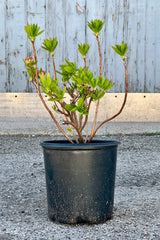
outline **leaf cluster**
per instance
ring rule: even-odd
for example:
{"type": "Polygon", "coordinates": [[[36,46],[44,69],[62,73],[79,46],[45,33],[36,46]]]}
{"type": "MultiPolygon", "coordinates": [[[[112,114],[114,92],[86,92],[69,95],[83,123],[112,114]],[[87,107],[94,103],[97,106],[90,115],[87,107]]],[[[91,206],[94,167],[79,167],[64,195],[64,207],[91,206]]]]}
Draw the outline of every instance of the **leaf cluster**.
{"type": "Polygon", "coordinates": [[[24,62],[26,66],[26,69],[30,77],[30,81],[31,81],[35,78],[36,74],[36,70],[35,66],[37,63],[37,61],[28,61],[26,64],[26,59],[23,59],[24,62]]]}
{"type": "Polygon", "coordinates": [[[103,97],[107,90],[109,90],[114,84],[111,83],[108,78],[102,77],[102,78],[98,76],[97,78],[94,78],[93,72],[88,69],[80,67],[79,69],[74,68],[76,67],[75,63],[74,63],[67,61],[67,62],[60,66],[63,71],[61,73],[63,80],[64,78],[64,83],[73,99],[76,99],[77,105],[73,102],[72,104],[68,104],[64,107],[69,111],[73,111],[71,112],[77,111],[82,114],[87,114],[87,111],[85,99],[90,99],[96,101],[103,97]],[[84,101],[81,100],[83,99],[84,101]],[[83,102],[83,107],[82,105],[83,102]],[[83,113],[82,111],[83,108],[83,113]]]}
{"type": "MultiPolygon", "coordinates": [[[[89,50],[90,46],[89,44],[85,44],[80,43],[78,46],[78,50],[84,60],[84,67],[77,67],[76,63],[65,60],[65,62],[59,66],[59,71],[56,71],[55,65],[54,54],[58,43],[57,38],[50,38],[43,40],[42,48],[47,51],[52,55],[52,59],[54,71],[54,78],[51,77],[49,73],[47,74],[42,69],[38,70],[37,61],[37,57],[35,48],[34,44],[36,37],[43,33],[40,29],[37,24],[31,24],[24,27],[27,34],[28,38],[32,43],[34,58],[27,58],[22,60],[25,62],[26,68],[32,82],[37,89],[37,90],[40,95],[39,87],[41,87],[42,91],[49,96],[49,101],[53,101],[53,110],[65,116],[65,121],[64,119],[63,124],[69,125],[70,128],[67,130],[73,132],[72,127],[76,130],[79,137],[78,142],[84,142],[82,132],[86,125],[88,121],[88,116],[90,108],[92,101],[96,102],[100,100],[110,88],[114,85],[110,80],[104,76],[102,76],[102,61],[100,47],[100,42],[98,41],[98,46],[100,62],[100,76],[95,77],[93,73],[87,66],[86,60],[86,56],[89,50]],[[56,72],[60,74],[63,85],[63,89],[59,87],[59,79],[56,75],[56,72]],[[65,93],[69,94],[70,99],[69,104],[65,100],[65,93]]],[[[88,26],[94,33],[97,39],[102,28],[104,24],[104,22],[98,19],[88,21],[88,26]]],[[[128,48],[126,43],[122,42],[121,45],[112,46],[115,52],[120,55],[123,60],[125,59],[125,55],[128,48]]],[[[97,113],[99,104],[97,105],[94,122],[96,122],[97,113]]],[[[96,130],[92,133],[95,134],[96,130]]],[[[93,125],[93,131],[95,126],[93,125]]]]}
{"type": "Polygon", "coordinates": [[[88,27],[93,31],[96,36],[98,36],[100,31],[101,31],[102,28],[105,22],[100,21],[102,20],[96,19],[94,20],[90,20],[92,21],[88,22],[88,27]]]}
{"type": "Polygon", "coordinates": [[[40,26],[39,28],[37,24],[28,24],[28,25],[24,27],[25,31],[27,34],[28,39],[32,42],[35,42],[36,37],[43,33],[44,31],[45,30],[40,31],[40,26]]]}
{"type": "Polygon", "coordinates": [[[56,48],[58,43],[57,38],[52,38],[54,39],[50,38],[49,39],[45,39],[43,42],[43,46],[42,47],[43,49],[48,51],[48,53],[49,51],[51,55],[54,55],[54,52],[56,48]]]}
{"type": "Polygon", "coordinates": [[[77,70],[76,64],[74,61],[74,63],[67,60],[66,61],[65,59],[66,63],[62,63],[64,64],[60,65],[60,68],[61,72],[59,71],[56,72],[59,73],[62,77],[62,81],[64,82],[68,82],[73,75],[74,74],[75,74],[77,70]]]}
{"type": "Polygon", "coordinates": [[[114,47],[113,45],[112,47],[116,53],[122,57],[122,59],[125,59],[125,55],[128,49],[128,47],[126,43],[125,44],[123,40],[121,44],[122,45],[117,45],[114,47]]]}
{"type": "Polygon", "coordinates": [[[51,77],[49,73],[48,72],[47,76],[46,76],[42,74],[40,77],[41,88],[45,94],[46,94],[50,97],[49,100],[52,101],[58,101],[62,102],[64,98],[64,95],[66,91],[66,88],[63,89],[63,90],[58,86],[59,78],[58,78],[55,80],[52,78],[51,77]]]}
{"type": "Polygon", "coordinates": [[[89,44],[84,44],[80,43],[78,46],[78,50],[80,54],[81,54],[83,58],[86,58],[86,56],[89,50],[90,46],[89,44]]]}
{"type": "Polygon", "coordinates": [[[84,115],[88,115],[88,109],[86,105],[85,107],[85,101],[83,96],[77,101],[77,105],[75,104],[67,104],[65,105],[65,109],[71,112],[73,112],[78,111],[80,114],[80,116],[84,115]]]}

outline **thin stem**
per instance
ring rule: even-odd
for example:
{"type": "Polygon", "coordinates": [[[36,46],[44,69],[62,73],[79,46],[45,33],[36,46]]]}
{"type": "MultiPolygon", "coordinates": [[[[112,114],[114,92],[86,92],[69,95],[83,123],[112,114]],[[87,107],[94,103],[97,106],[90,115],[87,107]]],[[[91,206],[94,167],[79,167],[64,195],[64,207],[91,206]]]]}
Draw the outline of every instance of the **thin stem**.
{"type": "Polygon", "coordinates": [[[65,125],[69,125],[73,126],[73,128],[77,131],[79,139],[77,140],[81,143],[84,143],[84,140],[81,132],[77,125],[71,120],[72,121],[64,121],[63,124],[65,125]]]}
{"type": "MultiPolygon", "coordinates": [[[[53,120],[57,126],[58,128],[62,133],[69,141],[69,142],[74,143],[64,131],[60,126],[56,120],[54,116],[48,107],[43,98],[41,94],[39,85],[38,76],[38,71],[37,62],[36,64],[36,75],[37,91],[39,96],[44,106],[50,115],[53,120]]],[[[35,49],[34,42],[32,42],[32,44],[34,55],[35,61],[37,61],[36,51],[35,49]]]]}
{"type": "MultiPolygon", "coordinates": [[[[72,133],[75,140],[77,144],[79,144],[78,140],[75,134],[74,135],[74,131],[71,125],[68,126],[72,129],[72,133]]],[[[63,113],[65,116],[66,121],[68,121],[68,118],[65,114],[64,108],[62,108],[63,113]]]]}
{"type": "Polygon", "coordinates": [[[56,72],[55,62],[54,57],[54,53],[52,56],[52,60],[53,64],[54,73],[55,81],[57,79],[56,72]]]}
{"type": "Polygon", "coordinates": [[[89,138],[94,138],[92,136],[94,135],[94,131],[96,123],[98,113],[99,105],[100,101],[98,99],[96,107],[95,116],[92,128],[91,137],[89,138]]]}
{"type": "Polygon", "coordinates": [[[84,59],[85,71],[87,67],[86,62],[86,57],[82,58],[84,59]]]}
{"type": "Polygon", "coordinates": [[[79,143],[79,142],[75,134],[73,128],[72,131],[73,129],[72,133],[75,140],[78,145],[79,143]]]}
{"type": "Polygon", "coordinates": [[[128,91],[128,76],[126,62],[124,58],[123,61],[125,72],[125,86],[126,84],[125,93],[124,100],[122,105],[119,111],[113,116],[108,119],[107,119],[100,124],[99,125],[96,129],[91,137],[90,136],[89,142],[91,142],[91,141],[100,127],[105,123],[110,121],[117,117],[122,111],[126,103],[128,91]]]}
{"type": "MultiPolygon", "coordinates": [[[[85,120],[80,130],[81,132],[83,130],[87,123],[88,119],[88,115],[86,115],[85,118],[85,120]]],[[[92,100],[94,99],[90,98],[87,111],[89,113],[90,108],[92,100]]]]}
{"type": "Polygon", "coordinates": [[[99,65],[100,73],[100,77],[102,77],[102,56],[101,52],[100,43],[98,35],[96,37],[98,45],[99,57],[99,65]]]}
{"type": "MultiPolygon", "coordinates": [[[[78,121],[77,117],[76,112],[73,112],[73,116],[75,120],[77,126],[78,126],[78,121]]],[[[79,127],[77,127],[77,128],[78,128],[79,127]]]]}
{"type": "MultiPolygon", "coordinates": [[[[99,66],[100,76],[102,79],[102,56],[101,52],[100,43],[98,35],[96,35],[97,42],[98,44],[99,58],[99,66]]],[[[91,140],[93,137],[92,136],[93,136],[96,123],[98,114],[100,100],[98,100],[96,106],[96,108],[94,120],[91,133],[91,137],[90,136],[91,140]]]]}
{"type": "Polygon", "coordinates": [[[88,135],[88,122],[87,120],[86,129],[86,134],[85,143],[87,143],[88,135]]]}
{"type": "Polygon", "coordinates": [[[79,119],[79,124],[81,130],[82,125],[83,115],[81,116],[80,114],[79,119]]]}

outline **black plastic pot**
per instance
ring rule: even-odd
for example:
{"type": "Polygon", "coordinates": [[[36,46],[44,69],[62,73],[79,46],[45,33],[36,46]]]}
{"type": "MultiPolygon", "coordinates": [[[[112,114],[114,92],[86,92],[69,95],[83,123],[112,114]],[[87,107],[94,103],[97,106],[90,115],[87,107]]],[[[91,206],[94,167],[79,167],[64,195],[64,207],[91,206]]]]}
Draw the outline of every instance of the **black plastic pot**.
{"type": "Polygon", "coordinates": [[[116,170],[117,148],[119,142],[113,141],[104,141],[96,140],[89,144],[72,144],[64,140],[58,141],[46,141],[40,144],[43,148],[46,174],[47,196],[48,202],[48,212],[49,218],[60,223],[68,223],[72,224],[83,223],[99,223],[104,222],[112,217],[114,197],[115,174],[116,170]]]}

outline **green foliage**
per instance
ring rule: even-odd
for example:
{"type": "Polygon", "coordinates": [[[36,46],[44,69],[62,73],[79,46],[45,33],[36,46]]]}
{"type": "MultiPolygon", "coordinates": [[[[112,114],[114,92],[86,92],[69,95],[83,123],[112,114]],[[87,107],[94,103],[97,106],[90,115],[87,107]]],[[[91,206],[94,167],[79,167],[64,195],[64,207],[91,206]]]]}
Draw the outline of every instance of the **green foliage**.
{"type": "Polygon", "coordinates": [[[100,99],[105,95],[106,91],[107,91],[115,85],[113,84],[108,80],[110,79],[108,79],[103,76],[102,79],[99,75],[96,79],[92,79],[91,83],[90,84],[93,88],[94,91],[91,92],[91,96],[94,100],[95,101],[99,100],[100,99]]]}
{"type": "Polygon", "coordinates": [[[84,58],[85,58],[87,53],[88,53],[90,46],[89,44],[82,44],[82,43],[78,45],[78,50],[82,56],[84,58]]]}
{"type": "Polygon", "coordinates": [[[57,71],[57,74],[58,72],[61,76],[62,74],[62,81],[64,82],[69,81],[69,80],[77,71],[76,63],[70,62],[67,60],[66,61],[65,59],[66,63],[64,63],[61,65],[60,66],[61,72],[57,71]]]}
{"type": "MultiPolygon", "coordinates": [[[[30,57],[23,60],[24,62],[31,81],[37,89],[37,90],[40,95],[39,86],[43,92],[49,96],[48,100],[53,102],[52,110],[57,113],[61,114],[64,118],[63,124],[69,125],[68,131],[73,133],[73,129],[77,131],[79,138],[77,138],[79,142],[83,142],[82,130],[84,129],[86,125],[88,120],[88,116],[92,102],[95,102],[100,100],[110,88],[114,85],[110,80],[104,76],[102,78],[102,60],[100,48],[100,42],[98,41],[99,57],[100,61],[99,68],[100,66],[100,76],[95,77],[93,73],[86,65],[86,56],[89,50],[90,46],[89,44],[84,44],[80,43],[78,46],[78,50],[84,59],[84,67],[78,67],[75,62],[72,62],[67,60],[62,64],[60,66],[60,70],[58,71],[55,70],[55,66],[54,57],[52,57],[53,63],[54,73],[55,79],[50,76],[50,73],[46,74],[46,73],[42,68],[38,69],[37,60],[37,55],[34,44],[36,37],[43,33],[40,29],[37,24],[31,24],[24,27],[27,34],[28,38],[32,43],[34,58],[30,57]],[[63,84],[63,89],[59,87],[59,79],[56,75],[56,72],[59,73],[63,84]],[[65,96],[66,92],[69,96],[69,102],[65,96]],[[84,114],[86,116],[83,118],[84,114]]],[[[42,48],[47,51],[53,56],[58,43],[57,38],[51,38],[44,39],[42,44],[42,48]]],[[[88,26],[94,33],[97,39],[98,40],[98,36],[103,27],[104,24],[105,23],[98,19],[88,21],[88,26]]],[[[115,52],[121,56],[124,61],[125,55],[128,48],[126,43],[122,42],[121,45],[112,46],[115,52]]],[[[97,105],[95,119],[96,120],[98,109],[98,103],[97,105]]]]}
{"type": "Polygon", "coordinates": [[[49,72],[46,77],[44,74],[40,75],[40,81],[42,85],[41,87],[43,92],[49,96],[50,96],[49,101],[61,101],[59,102],[63,101],[65,92],[66,92],[66,88],[65,88],[62,90],[58,85],[59,80],[58,77],[55,81],[52,77],[51,79],[49,72]]]}
{"type": "Polygon", "coordinates": [[[28,39],[32,42],[35,42],[36,37],[43,33],[44,31],[45,30],[40,31],[40,26],[39,28],[37,24],[29,24],[23,28],[25,29],[25,30],[27,34],[28,39]]]}
{"type": "Polygon", "coordinates": [[[94,20],[90,20],[92,21],[88,22],[88,26],[95,34],[97,37],[99,34],[99,33],[101,30],[105,22],[100,21],[102,20],[96,19],[94,20]]]}
{"type": "Polygon", "coordinates": [[[36,65],[37,61],[34,61],[33,57],[31,57],[29,58],[23,59],[24,62],[26,66],[26,69],[30,77],[29,81],[30,80],[31,81],[35,78],[36,74],[36,68],[34,66],[36,65]]]}
{"type": "Polygon", "coordinates": [[[91,94],[91,98],[92,97],[94,101],[100,100],[105,94],[105,92],[104,91],[100,91],[98,90],[100,89],[96,88],[95,92],[91,94]]]}
{"type": "Polygon", "coordinates": [[[123,59],[125,59],[125,55],[128,49],[128,48],[127,44],[122,41],[121,45],[117,45],[114,47],[113,45],[112,47],[116,53],[120,55],[122,58],[123,59]]]}
{"type": "Polygon", "coordinates": [[[67,131],[72,132],[73,132],[73,129],[69,128],[68,127],[67,131]]]}
{"type": "Polygon", "coordinates": [[[93,78],[93,73],[87,69],[79,67],[81,68],[77,69],[76,74],[73,75],[71,80],[74,81],[75,85],[80,90],[85,87],[89,88],[87,87],[89,86],[91,81],[93,78]]]}
{"type": "Polygon", "coordinates": [[[111,83],[109,79],[108,79],[103,76],[102,79],[99,75],[96,80],[97,82],[98,87],[99,85],[100,90],[107,91],[115,85],[111,83]]]}
{"type": "Polygon", "coordinates": [[[56,48],[58,43],[57,38],[52,38],[54,39],[50,38],[49,39],[45,39],[43,42],[43,44],[42,48],[48,51],[48,53],[49,51],[51,55],[54,55],[54,52],[56,48]]]}
{"type": "Polygon", "coordinates": [[[36,68],[29,69],[31,68],[26,68],[28,73],[30,77],[29,81],[30,80],[31,81],[35,78],[36,74],[36,68]]]}
{"type": "Polygon", "coordinates": [[[73,104],[66,104],[65,107],[66,110],[72,112],[78,111],[82,117],[82,115],[88,115],[87,107],[85,105],[84,97],[82,97],[78,100],[77,105],[73,104]]]}

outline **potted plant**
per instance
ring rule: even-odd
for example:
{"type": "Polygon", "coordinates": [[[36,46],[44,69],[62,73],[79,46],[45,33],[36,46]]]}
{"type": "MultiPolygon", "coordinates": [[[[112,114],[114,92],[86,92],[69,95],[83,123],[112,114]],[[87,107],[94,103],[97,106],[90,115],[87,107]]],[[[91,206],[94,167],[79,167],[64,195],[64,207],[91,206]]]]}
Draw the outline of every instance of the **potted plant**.
{"type": "Polygon", "coordinates": [[[124,64],[126,89],[123,103],[118,112],[113,116],[105,120],[96,127],[97,116],[99,108],[100,100],[114,84],[102,74],[102,56],[99,38],[100,32],[104,24],[100,19],[88,21],[88,26],[93,32],[97,41],[99,57],[99,72],[98,76],[94,76],[92,71],[87,66],[86,56],[89,50],[90,46],[86,43],[78,45],[78,50],[84,61],[84,66],[78,68],[75,62],[71,62],[67,60],[61,65],[59,71],[56,70],[54,55],[58,43],[57,38],[50,38],[43,41],[42,48],[49,52],[52,58],[54,74],[52,78],[49,72],[47,75],[44,70],[38,68],[38,64],[37,55],[35,47],[35,41],[38,36],[43,33],[36,24],[32,24],[25,26],[25,30],[32,45],[34,57],[23,59],[31,82],[34,86],[44,106],[60,131],[65,136],[66,140],[52,141],[46,141],[40,144],[43,148],[46,174],[47,193],[48,205],[48,214],[51,219],[61,223],[99,223],[111,218],[113,210],[115,176],[117,152],[117,147],[119,143],[115,141],[93,140],[96,133],[102,125],[118,116],[122,111],[126,103],[128,87],[128,78],[125,57],[127,49],[127,44],[123,42],[119,45],[112,47],[116,53],[120,55],[124,64]],[[92,102],[96,103],[95,114],[91,134],[88,133],[88,118],[92,102]],[[54,112],[61,115],[63,120],[63,124],[68,126],[67,133],[56,119],[54,112]],[[48,101],[53,101],[53,106],[51,110],[40,92],[44,92],[48,97],[48,101]],[[63,88],[58,85],[61,80],[63,88]],[[69,137],[71,133],[74,137],[69,137]],[[86,134],[83,133],[86,128],[86,134]],[[58,78],[57,74],[61,75],[58,78]]]}

